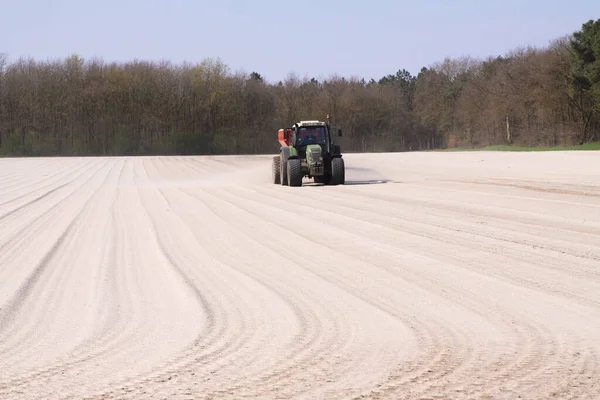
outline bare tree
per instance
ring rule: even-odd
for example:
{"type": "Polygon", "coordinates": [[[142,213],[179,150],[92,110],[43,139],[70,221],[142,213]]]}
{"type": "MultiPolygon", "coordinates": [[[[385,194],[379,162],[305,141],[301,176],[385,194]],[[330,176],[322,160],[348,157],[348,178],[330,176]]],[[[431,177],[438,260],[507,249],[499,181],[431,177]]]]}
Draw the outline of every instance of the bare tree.
{"type": "MultiPolygon", "coordinates": [[[[330,112],[335,125],[345,128],[344,151],[400,151],[461,146],[470,147],[509,143],[520,145],[563,145],[594,139],[600,124],[598,106],[592,90],[576,82],[577,77],[599,85],[575,57],[573,34],[555,40],[545,48],[521,47],[502,55],[481,60],[470,57],[448,58],[423,69],[415,76],[402,69],[383,77],[379,81],[333,75],[321,81],[291,73],[281,82],[268,83],[259,72],[232,72],[222,60],[206,59],[199,63],[174,65],[167,61],[153,62],[136,60],[125,63],[106,63],[100,59],[86,60],[75,54],[61,60],[38,61],[22,58],[10,63],[5,54],[0,54],[0,155],[224,154],[273,152],[277,150],[276,131],[300,119],[322,119],[330,112]]],[[[595,25],[587,24],[586,36],[595,35],[595,25]]]]}

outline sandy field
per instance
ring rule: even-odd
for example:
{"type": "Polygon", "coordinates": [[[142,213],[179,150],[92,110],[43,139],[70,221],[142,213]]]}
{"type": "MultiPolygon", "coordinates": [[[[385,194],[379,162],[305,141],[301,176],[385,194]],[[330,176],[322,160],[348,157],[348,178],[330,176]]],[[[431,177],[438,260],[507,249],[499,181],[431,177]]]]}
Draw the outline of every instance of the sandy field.
{"type": "Polygon", "coordinates": [[[0,159],[0,399],[600,399],[600,152],[495,153],[491,152],[433,153],[346,154],[347,185],[334,187],[311,185],[295,188],[271,184],[271,156],[0,159]]]}

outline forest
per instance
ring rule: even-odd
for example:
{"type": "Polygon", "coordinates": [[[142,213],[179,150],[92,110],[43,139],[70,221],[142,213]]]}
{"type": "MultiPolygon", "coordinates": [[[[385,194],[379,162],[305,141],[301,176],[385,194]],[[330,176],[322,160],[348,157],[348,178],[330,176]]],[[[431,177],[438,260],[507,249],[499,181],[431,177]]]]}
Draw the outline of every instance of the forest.
{"type": "Polygon", "coordinates": [[[600,140],[600,23],[599,19],[583,23],[580,30],[556,39],[543,48],[525,47],[514,49],[505,54],[481,59],[469,57],[447,58],[422,69],[415,77],[403,68],[378,80],[333,75],[322,81],[290,74],[282,81],[270,83],[257,72],[234,74],[222,60],[206,59],[199,63],[175,65],[167,61],[104,62],[100,59],[85,60],[75,54],[64,59],[41,61],[23,57],[9,64],[7,54],[0,54],[0,156],[176,155],[202,155],[275,153],[278,149],[277,130],[302,119],[323,119],[330,112],[334,124],[345,132],[341,142],[343,152],[388,152],[454,148],[473,148],[500,144],[550,147],[588,143],[600,140]]]}

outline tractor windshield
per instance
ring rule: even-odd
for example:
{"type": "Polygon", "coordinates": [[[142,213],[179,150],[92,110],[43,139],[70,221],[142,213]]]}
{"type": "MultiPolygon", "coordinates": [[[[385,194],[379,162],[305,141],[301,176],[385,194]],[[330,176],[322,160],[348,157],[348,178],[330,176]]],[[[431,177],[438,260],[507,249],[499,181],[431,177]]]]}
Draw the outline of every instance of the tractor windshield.
{"type": "Polygon", "coordinates": [[[326,127],[322,126],[311,126],[307,127],[301,127],[298,132],[298,145],[304,145],[314,144],[327,145],[327,140],[326,127]]]}

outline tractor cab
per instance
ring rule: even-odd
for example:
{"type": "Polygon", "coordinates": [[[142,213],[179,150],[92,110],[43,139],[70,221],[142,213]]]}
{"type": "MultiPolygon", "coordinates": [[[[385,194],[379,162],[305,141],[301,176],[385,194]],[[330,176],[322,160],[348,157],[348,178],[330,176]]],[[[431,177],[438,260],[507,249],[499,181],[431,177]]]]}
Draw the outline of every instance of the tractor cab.
{"type": "Polygon", "coordinates": [[[328,152],[330,142],[328,126],[325,123],[317,121],[302,121],[294,125],[293,132],[292,142],[301,157],[303,157],[306,150],[306,146],[311,145],[319,145],[323,152],[328,152]]]}
{"type": "MultiPolygon", "coordinates": [[[[293,125],[292,132],[292,136],[290,139],[290,145],[295,147],[302,156],[306,150],[306,146],[315,144],[320,146],[324,153],[329,153],[333,147],[333,142],[329,125],[325,122],[317,121],[301,121],[293,125]]],[[[338,135],[341,136],[341,131],[338,135]]]]}
{"type": "MultiPolygon", "coordinates": [[[[332,139],[330,125],[326,122],[313,120],[309,121],[301,121],[294,124],[291,128],[279,129],[278,134],[278,140],[281,145],[285,147],[290,146],[302,151],[306,148],[307,145],[316,144],[320,146],[324,152],[328,153],[333,150],[334,140],[332,139]]],[[[338,136],[341,137],[342,133],[340,129],[338,129],[338,136]]]]}

